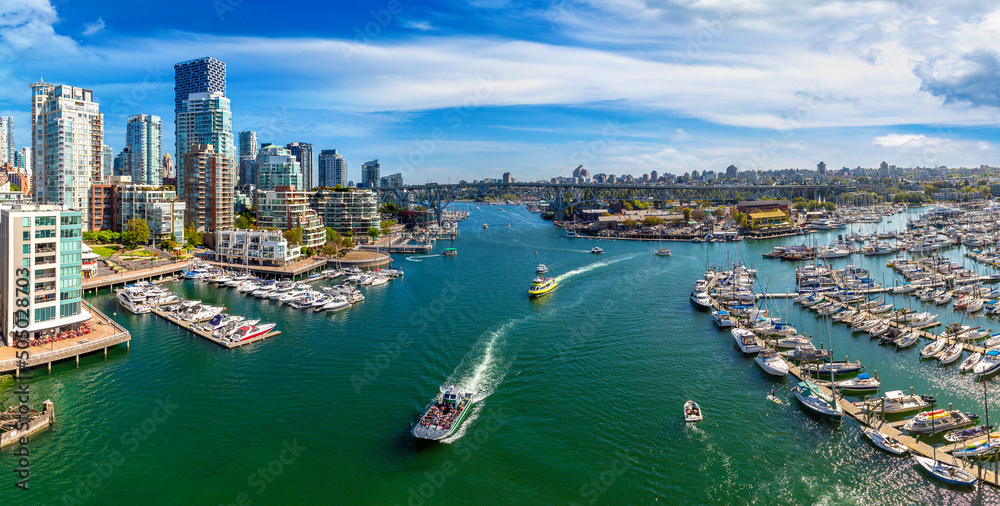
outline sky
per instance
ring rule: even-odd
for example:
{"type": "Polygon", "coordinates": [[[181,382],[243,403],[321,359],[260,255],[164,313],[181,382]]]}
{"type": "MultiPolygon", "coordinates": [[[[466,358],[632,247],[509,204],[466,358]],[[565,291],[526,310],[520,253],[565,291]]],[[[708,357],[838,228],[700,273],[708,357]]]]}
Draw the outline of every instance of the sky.
{"type": "Polygon", "coordinates": [[[164,151],[173,153],[173,63],[210,55],[227,63],[227,96],[232,100],[234,131],[256,130],[262,143],[312,142],[315,150],[336,149],[347,159],[350,179],[359,180],[361,163],[379,158],[383,174],[402,172],[407,184],[480,179],[510,172],[521,181],[569,175],[580,164],[593,173],[683,173],[694,170],[814,168],[822,160],[831,168],[879,165],[972,167],[1000,164],[1000,6],[994,0],[555,0],[399,0],[319,2],[244,0],[173,0],[167,3],[114,0],[3,0],[0,4],[0,115],[14,116],[17,146],[30,144],[30,84],[39,80],[92,89],[105,117],[105,140],[117,153],[124,145],[127,116],[150,113],[163,117],[164,151]]]}

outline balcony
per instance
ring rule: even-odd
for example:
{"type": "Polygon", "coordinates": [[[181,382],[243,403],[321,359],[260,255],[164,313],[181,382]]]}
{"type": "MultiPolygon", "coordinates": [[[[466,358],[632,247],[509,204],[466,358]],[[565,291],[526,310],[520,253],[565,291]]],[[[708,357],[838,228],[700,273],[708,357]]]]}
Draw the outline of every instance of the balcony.
{"type": "Polygon", "coordinates": [[[56,297],[54,293],[52,294],[42,295],[36,296],[34,300],[35,304],[39,304],[54,301],[56,297]]]}

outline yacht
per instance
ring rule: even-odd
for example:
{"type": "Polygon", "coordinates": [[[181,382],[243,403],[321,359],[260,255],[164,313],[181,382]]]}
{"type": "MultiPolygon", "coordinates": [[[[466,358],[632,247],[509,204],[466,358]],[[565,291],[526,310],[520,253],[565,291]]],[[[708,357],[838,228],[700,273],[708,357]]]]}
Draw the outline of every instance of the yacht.
{"type": "Polygon", "coordinates": [[[545,264],[539,264],[537,268],[536,269],[536,275],[541,275],[547,273],[548,270],[545,264]]]}
{"type": "Polygon", "coordinates": [[[570,229],[566,229],[565,234],[566,238],[573,238],[577,237],[577,235],[575,231],[570,229]]]}
{"type": "Polygon", "coordinates": [[[712,300],[710,296],[702,290],[701,292],[695,291],[691,292],[690,299],[698,308],[703,309],[712,309],[712,300]]]}
{"type": "Polygon", "coordinates": [[[760,341],[754,333],[745,329],[735,328],[731,330],[731,332],[737,345],[744,354],[755,354],[761,351],[763,347],[760,341]]]}
{"type": "Polygon", "coordinates": [[[732,327],[734,324],[733,320],[731,316],[727,311],[724,310],[712,311],[713,319],[718,327],[732,327]]]}
{"type": "Polygon", "coordinates": [[[232,335],[228,336],[224,339],[235,342],[246,341],[266,334],[272,330],[277,324],[272,323],[260,325],[245,325],[238,328],[236,330],[232,335]]]}
{"type": "Polygon", "coordinates": [[[315,310],[316,312],[325,311],[337,311],[351,306],[351,302],[346,297],[341,295],[332,297],[327,303],[322,306],[317,306],[315,310]]]}
{"type": "Polygon", "coordinates": [[[975,424],[978,417],[956,410],[950,411],[943,409],[932,411],[920,413],[903,425],[902,429],[913,434],[935,434],[941,432],[964,428],[975,424]]]}
{"type": "Polygon", "coordinates": [[[596,254],[603,254],[604,252],[602,248],[594,246],[596,247],[592,248],[591,253],[596,254]]]}
{"type": "Polygon", "coordinates": [[[755,358],[755,362],[759,365],[762,370],[771,375],[778,376],[785,376],[788,372],[788,363],[774,349],[767,348],[761,350],[755,358]]]}
{"type": "Polygon", "coordinates": [[[884,413],[887,415],[898,415],[920,410],[930,406],[930,402],[933,402],[933,398],[925,396],[911,394],[907,395],[898,390],[886,392],[885,397],[881,398],[871,399],[865,402],[875,413],[884,413]]]}
{"type": "Polygon", "coordinates": [[[139,287],[129,286],[118,290],[116,296],[120,305],[133,314],[146,314],[151,312],[151,308],[146,302],[146,298],[145,294],[139,287]]]}

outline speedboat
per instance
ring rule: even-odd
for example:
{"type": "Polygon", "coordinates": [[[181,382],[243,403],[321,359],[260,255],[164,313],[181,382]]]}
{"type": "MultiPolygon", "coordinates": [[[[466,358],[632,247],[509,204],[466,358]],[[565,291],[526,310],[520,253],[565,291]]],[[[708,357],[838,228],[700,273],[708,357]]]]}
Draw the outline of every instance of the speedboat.
{"type": "Polygon", "coordinates": [[[704,292],[692,291],[690,298],[691,302],[695,304],[699,308],[704,309],[708,309],[712,308],[712,299],[708,294],[704,292]]]}
{"type": "Polygon", "coordinates": [[[820,360],[831,357],[829,350],[817,349],[811,344],[805,344],[788,351],[782,352],[785,357],[791,360],[801,361],[814,360],[820,360]]]}
{"type": "Polygon", "coordinates": [[[668,249],[662,248],[660,248],[653,253],[658,256],[671,256],[671,251],[668,249]]]}
{"type": "Polygon", "coordinates": [[[727,311],[724,310],[712,311],[713,319],[718,327],[732,327],[734,324],[733,320],[731,316],[727,311]]]}
{"type": "Polygon", "coordinates": [[[950,484],[973,486],[978,481],[976,477],[964,469],[958,466],[933,459],[914,454],[912,456],[918,465],[919,465],[934,477],[950,484]]]}
{"type": "Polygon", "coordinates": [[[931,397],[911,394],[907,395],[900,391],[888,391],[883,398],[869,399],[860,405],[866,404],[876,413],[884,413],[887,415],[896,415],[903,414],[919,410],[928,407],[933,400],[931,397]]]}
{"type": "Polygon", "coordinates": [[[702,412],[699,405],[693,400],[689,400],[684,404],[683,413],[685,422],[695,422],[702,421],[703,417],[702,412]]]}
{"type": "Polygon", "coordinates": [[[341,310],[351,306],[350,301],[343,296],[335,296],[328,302],[322,306],[317,306],[315,310],[316,312],[323,311],[330,311],[332,312],[341,310]]]}
{"type": "Polygon", "coordinates": [[[236,342],[244,341],[256,338],[266,334],[272,330],[277,324],[272,323],[261,325],[244,325],[237,328],[235,332],[226,339],[236,342]]]}
{"type": "Polygon", "coordinates": [[[551,292],[557,288],[558,284],[555,278],[547,277],[536,277],[529,288],[528,293],[530,298],[535,298],[543,296],[551,292]]]}
{"type": "Polygon", "coordinates": [[[602,248],[594,246],[596,247],[592,248],[591,253],[596,254],[603,254],[604,252],[602,248]]]}
{"type": "Polygon", "coordinates": [[[539,275],[545,274],[548,270],[545,264],[539,264],[537,268],[536,269],[536,274],[539,275]]]}
{"type": "Polygon", "coordinates": [[[897,440],[871,427],[865,427],[863,430],[864,435],[878,447],[888,452],[898,455],[903,455],[909,452],[909,448],[897,440]]]}
{"type": "Polygon", "coordinates": [[[880,381],[876,378],[872,378],[866,373],[861,373],[855,378],[836,382],[837,388],[844,391],[853,392],[859,392],[877,390],[880,386],[880,381]]]}
{"type": "Polygon", "coordinates": [[[905,423],[902,428],[908,432],[915,434],[935,434],[941,432],[967,427],[975,424],[976,417],[957,410],[950,411],[942,409],[926,412],[920,413],[905,423]]]}
{"type": "Polygon", "coordinates": [[[792,390],[795,396],[802,406],[809,412],[827,419],[838,421],[842,420],[843,413],[836,401],[829,395],[823,392],[819,386],[810,381],[800,381],[792,390]]]}
{"type": "Polygon", "coordinates": [[[754,333],[748,330],[739,328],[733,328],[731,331],[735,341],[744,354],[754,354],[760,352],[763,348],[763,347],[760,341],[754,333]]]}
{"type": "Polygon", "coordinates": [[[440,440],[452,434],[456,431],[474,403],[473,392],[464,392],[456,386],[450,386],[440,394],[424,413],[412,431],[414,436],[421,439],[440,440]]]}
{"type": "Polygon", "coordinates": [[[788,363],[775,350],[768,348],[760,351],[755,358],[755,362],[759,365],[762,370],[771,375],[778,376],[785,376],[788,372],[788,363]]]}
{"type": "Polygon", "coordinates": [[[944,439],[947,441],[954,443],[961,442],[985,436],[994,428],[990,426],[978,426],[966,429],[955,430],[945,434],[944,439]]]}

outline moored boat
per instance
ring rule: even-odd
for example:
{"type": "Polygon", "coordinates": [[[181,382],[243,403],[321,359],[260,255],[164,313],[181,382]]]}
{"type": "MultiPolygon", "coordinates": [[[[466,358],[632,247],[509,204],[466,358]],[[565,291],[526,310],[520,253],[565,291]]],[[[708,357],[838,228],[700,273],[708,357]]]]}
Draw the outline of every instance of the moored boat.
{"type": "Polygon", "coordinates": [[[912,456],[917,463],[919,465],[934,477],[948,483],[959,485],[975,485],[977,478],[967,471],[958,466],[933,459],[914,454],[912,456]]]}
{"type": "Polygon", "coordinates": [[[760,352],[763,348],[763,347],[760,341],[754,333],[748,330],[739,328],[734,328],[730,331],[737,345],[744,354],[754,354],[760,352]]]}
{"type": "Polygon", "coordinates": [[[871,427],[865,427],[863,430],[863,434],[878,447],[888,452],[898,455],[903,455],[909,452],[909,448],[897,440],[871,427]]]}
{"type": "Polygon", "coordinates": [[[788,365],[781,355],[772,349],[767,348],[760,351],[755,358],[755,362],[760,366],[760,368],[770,375],[782,377],[788,374],[788,365]]]}
{"type": "Polygon", "coordinates": [[[843,414],[838,403],[830,396],[822,391],[819,386],[809,381],[800,381],[792,390],[796,398],[807,411],[813,414],[835,421],[841,421],[843,414]]]}

